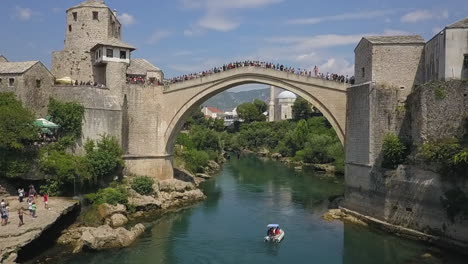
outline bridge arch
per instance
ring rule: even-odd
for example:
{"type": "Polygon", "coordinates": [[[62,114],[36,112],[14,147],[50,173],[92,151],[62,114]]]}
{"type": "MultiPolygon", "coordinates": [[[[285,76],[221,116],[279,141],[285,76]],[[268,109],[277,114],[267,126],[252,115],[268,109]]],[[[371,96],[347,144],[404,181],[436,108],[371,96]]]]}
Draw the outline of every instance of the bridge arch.
{"type": "Polygon", "coordinates": [[[173,178],[173,152],[176,138],[188,116],[203,102],[215,95],[233,87],[245,84],[256,83],[270,85],[288,90],[295,93],[310,102],[321,111],[335,130],[341,142],[344,143],[346,115],[346,91],[349,86],[348,84],[311,77],[270,69],[249,66],[232,69],[198,78],[168,85],[161,89],[161,86],[151,87],[131,87],[128,92],[128,137],[128,151],[124,157],[128,173],[151,176],[161,179],[173,178]]]}
{"type": "MultiPolygon", "coordinates": [[[[345,127],[344,118],[340,117],[345,116],[344,112],[336,113],[335,109],[337,104],[341,104],[341,109],[345,112],[346,103],[346,90],[342,87],[336,88],[334,84],[343,84],[332,81],[327,81],[311,77],[303,76],[297,76],[314,81],[320,81],[319,83],[309,82],[298,82],[278,77],[278,71],[272,70],[266,70],[266,73],[241,72],[233,73],[226,77],[208,83],[201,88],[197,93],[193,94],[184,101],[173,116],[169,123],[165,133],[166,143],[166,152],[172,154],[177,136],[186,120],[190,115],[203,102],[221,92],[240,85],[255,83],[269,85],[285,89],[298,95],[308,101],[318,109],[330,123],[336,132],[342,144],[344,144],[345,127]],[[324,100],[313,93],[318,90],[326,90],[330,95],[328,100],[324,100]],[[322,86],[323,81],[333,87],[326,87],[322,86]]],[[[166,94],[177,93],[187,89],[193,88],[198,85],[187,84],[187,87],[177,87],[177,90],[171,90],[171,86],[167,89],[166,94]]],[[[285,74],[289,76],[294,74],[285,74]]]]}

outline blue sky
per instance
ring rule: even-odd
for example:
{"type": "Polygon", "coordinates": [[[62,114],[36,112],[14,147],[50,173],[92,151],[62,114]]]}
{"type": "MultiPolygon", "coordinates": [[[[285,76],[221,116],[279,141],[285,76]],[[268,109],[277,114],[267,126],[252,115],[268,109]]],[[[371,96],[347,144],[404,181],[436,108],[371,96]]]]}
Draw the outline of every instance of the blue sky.
{"type": "MultiPolygon", "coordinates": [[[[354,55],[353,51],[360,38],[365,35],[406,34],[420,34],[427,40],[445,26],[467,16],[468,12],[468,2],[464,0],[402,0],[384,1],[380,0],[366,1],[264,0],[160,0],[156,1],[142,0],[107,0],[106,4],[112,9],[117,9],[121,21],[124,25],[122,39],[138,48],[131,56],[146,58],[164,71],[166,78],[205,69],[235,60],[252,59],[265,60],[301,68],[313,68],[316,64],[322,72],[333,72],[347,74],[353,74],[354,55]]],[[[65,20],[65,9],[83,1],[71,0],[0,0],[0,54],[4,54],[10,61],[40,60],[50,68],[52,50],[63,50],[63,41],[66,29],[65,20]]]]}

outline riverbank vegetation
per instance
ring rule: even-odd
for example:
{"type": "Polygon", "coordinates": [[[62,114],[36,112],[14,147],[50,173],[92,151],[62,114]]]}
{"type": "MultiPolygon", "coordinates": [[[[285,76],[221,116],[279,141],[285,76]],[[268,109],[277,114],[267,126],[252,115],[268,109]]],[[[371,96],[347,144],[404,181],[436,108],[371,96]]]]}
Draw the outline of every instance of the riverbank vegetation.
{"type": "Polygon", "coordinates": [[[115,175],[119,175],[124,165],[121,147],[115,138],[103,134],[99,140],[86,140],[83,155],[78,155],[73,152],[77,142],[81,137],[81,130],[84,113],[84,107],[78,103],[68,102],[62,102],[54,99],[50,100],[48,110],[48,119],[59,126],[52,141],[44,141],[39,128],[33,125],[35,119],[33,113],[22,106],[21,102],[15,98],[14,93],[0,93],[0,177],[14,179],[27,174],[32,174],[38,176],[35,178],[45,178],[40,185],[40,192],[52,195],[72,195],[78,190],[86,191],[95,189],[111,181],[115,175]]]}
{"type": "Polygon", "coordinates": [[[178,136],[176,143],[176,165],[184,167],[193,173],[203,173],[210,160],[220,161],[220,156],[225,151],[232,151],[236,152],[249,151],[272,154],[276,153],[294,162],[321,164],[332,163],[338,173],[344,173],[344,153],[342,145],[329,122],[306,101],[299,97],[293,105],[293,120],[286,120],[274,122],[266,122],[264,112],[267,107],[263,101],[255,100],[251,103],[241,104],[238,108],[239,117],[245,122],[236,122],[231,126],[224,128],[222,119],[205,119],[201,111],[196,111],[187,121],[182,132],[178,136]]]}

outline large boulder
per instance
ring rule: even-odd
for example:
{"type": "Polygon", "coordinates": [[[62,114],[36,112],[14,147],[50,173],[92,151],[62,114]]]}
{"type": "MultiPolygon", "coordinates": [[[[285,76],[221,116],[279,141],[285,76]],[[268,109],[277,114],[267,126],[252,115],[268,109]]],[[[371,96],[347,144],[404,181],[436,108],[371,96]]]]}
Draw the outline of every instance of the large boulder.
{"type": "Polygon", "coordinates": [[[118,213],[119,214],[113,214],[110,218],[110,225],[115,228],[124,226],[124,225],[128,223],[128,220],[126,216],[118,213]]]}
{"type": "Polygon", "coordinates": [[[188,191],[196,189],[195,185],[191,183],[182,181],[175,179],[167,179],[169,180],[164,180],[159,182],[159,191],[162,192],[181,192],[188,191]]]}
{"type": "Polygon", "coordinates": [[[213,160],[209,160],[208,162],[208,166],[212,171],[216,171],[220,169],[220,165],[214,161],[213,160]]]}
{"type": "Polygon", "coordinates": [[[159,198],[158,198],[161,202],[161,208],[165,209],[181,207],[192,203],[196,201],[200,201],[205,199],[206,197],[201,190],[197,189],[194,189],[196,190],[192,190],[183,192],[161,192],[159,198]]]}
{"type": "Polygon", "coordinates": [[[157,209],[161,208],[161,201],[157,199],[156,199],[152,196],[141,195],[136,192],[132,190],[129,190],[129,196],[128,201],[129,205],[133,206],[138,210],[146,210],[157,209]]]}
{"type": "Polygon", "coordinates": [[[111,205],[106,203],[99,205],[97,209],[100,219],[104,219],[109,217],[113,215],[114,214],[126,214],[126,209],[125,205],[119,204],[115,205],[111,205]]]}
{"type": "Polygon", "coordinates": [[[82,235],[80,239],[83,246],[95,250],[99,250],[115,248],[119,248],[126,247],[130,245],[144,232],[145,228],[143,224],[136,224],[130,231],[122,227],[115,229],[107,225],[100,226],[96,228],[86,227],[82,228],[82,235]]]}
{"type": "Polygon", "coordinates": [[[183,168],[174,168],[174,178],[181,181],[195,183],[195,177],[192,173],[187,170],[183,168]]]}

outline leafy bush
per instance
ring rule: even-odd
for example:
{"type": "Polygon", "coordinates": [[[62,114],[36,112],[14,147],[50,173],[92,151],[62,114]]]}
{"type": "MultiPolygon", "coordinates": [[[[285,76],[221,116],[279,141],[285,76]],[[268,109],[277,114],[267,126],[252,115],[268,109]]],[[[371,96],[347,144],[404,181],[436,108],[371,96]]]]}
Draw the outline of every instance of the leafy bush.
{"type": "Polygon", "coordinates": [[[25,148],[23,147],[37,138],[38,128],[33,126],[34,116],[32,112],[22,106],[22,103],[17,99],[13,93],[6,93],[2,92],[0,95],[0,151],[9,150],[19,150],[25,148]]]}
{"type": "Polygon", "coordinates": [[[74,183],[80,185],[90,180],[90,176],[87,162],[83,157],[77,156],[64,152],[55,150],[50,151],[42,154],[39,163],[39,167],[42,173],[46,174],[50,178],[43,187],[44,191],[48,191],[52,194],[57,195],[62,195],[71,193],[74,183]]]}
{"type": "Polygon", "coordinates": [[[124,165],[124,162],[122,158],[123,151],[120,146],[120,145],[114,137],[103,135],[100,140],[96,142],[89,140],[85,143],[85,147],[86,153],[85,157],[88,163],[90,173],[94,179],[94,183],[96,183],[100,180],[104,180],[108,179],[116,174],[120,172],[124,165]]]}
{"type": "Polygon", "coordinates": [[[407,148],[396,135],[390,133],[385,135],[382,151],[383,153],[383,158],[382,167],[391,169],[395,169],[398,165],[403,163],[405,161],[407,153],[407,148]]]}
{"type": "Polygon", "coordinates": [[[448,139],[440,141],[424,143],[420,148],[417,157],[421,159],[425,162],[435,164],[438,166],[438,171],[445,177],[468,177],[467,173],[468,169],[468,148],[463,148],[457,139],[448,139]]]}
{"type": "Polygon", "coordinates": [[[78,138],[81,136],[82,122],[84,115],[84,107],[78,103],[68,102],[62,102],[52,98],[50,98],[48,112],[51,117],[52,121],[60,125],[58,132],[59,136],[70,136],[74,138],[78,138]]]}
{"type": "Polygon", "coordinates": [[[132,189],[136,191],[138,193],[142,195],[149,195],[153,193],[154,191],[153,186],[154,182],[153,178],[152,178],[145,176],[139,176],[135,178],[134,178],[131,185],[132,189]]]}
{"type": "Polygon", "coordinates": [[[43,194],[48,194],[51,196],[58,196],[63,194],[62,185],[58,180],[52,179],[47,179],[45,184],[42,184],[39,189],[40,193],[43,194]]]}
{"type": "Polygon", "coordinates": [[[30,170],[32,165],[31,161],[37,159],[37,153],[35,149],[30,146],[33,141],[37,139],[39,129],[33,125],[34,117],[33,113],[27,109],[23,107],[21,102],[17,99],[13,93],[8,93],[0,92],[0,177],[6,177],[10,178],[22,175],[30,170]]]}
{"type": "Polygon", "coordinates": [[[127,204],[128,202],[128,195],[126,190],[124,186],[120,186],[113,187],[109,187],[102,189],[101,188],[98,192],[85,195],[85,198],[91,203],[97,205],[101,204],[106,203],[113,205],[120,204],[127,204]]]}
{"type": "Polygon", "coordinates": [[[194,150],[190,150],[184,153],[184,157],[186,165],[186,169],[187,169],[193,173],[200,173],[204,171],[204,167],[208,166],[209,157],[207,153],[203,151],[194,150]]]}

